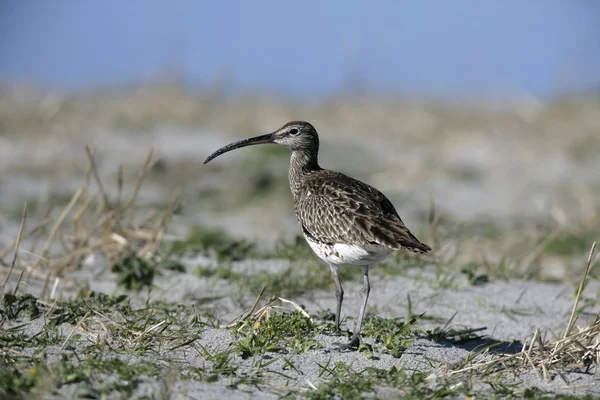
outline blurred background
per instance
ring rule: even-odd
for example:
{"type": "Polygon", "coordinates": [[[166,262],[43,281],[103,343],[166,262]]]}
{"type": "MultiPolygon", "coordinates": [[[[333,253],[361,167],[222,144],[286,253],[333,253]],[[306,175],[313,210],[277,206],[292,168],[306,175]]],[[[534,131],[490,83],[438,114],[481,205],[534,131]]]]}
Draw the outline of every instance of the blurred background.
{"type": "Polygon", "coordinates": [[[42,218],[46,204],[65,204],[81,184],[87,163],[84,145],[95,146],[97,166],[109,193],[116,193],[118,166],[124,167],[125,188],[132,186],[147,149],[153,148],[157,160],[140,195],[140,201],[153,205],[167,204],[176,187],[182,187],[182,206],[171,227],[172,235],[183,236],[194,226],[211,226],[267,246],[298,234],[287,179],[288,152],[269,146],[232,152],[203,167],[202,162],[209,153],[236,139],[271,132],[289,120],[304,119],[313,123],[321,135],[321,166],[341,171],[376,186],[390,197],[410,228],[423,235],[434,235],[433,226],[445,232],[438,248],[459,243],[465,260],[499,259],[509,251],[516,256],[541,244],[550,249],[537,263],[548,275],[561,278],[571,263],[564,258],[589,247],[588,240],[598,233],[600,203],[600,3],[593,0],[534,0],[384,1],[370,4],[356,1],[301,2],[103,1],[64,0],[51,2],[3,1],[0,10],[0,240],[9,244],[17,232],[23,201],[28,200],[31,218],[42,218]]]}
{"type": "Polygon", "coordinates": [[[274,1],[247,2],[145,1],[86,2],[64,0],[56,2],[4,2],[2,9],[2,52],[0,75],[4,81],[34,83],[53,89],[75,91],[140,83],[164,74],[175,75],[186,80],[187,85],[205,85],[220,79],[231,94],[263,92],[299,99],[320,99],[346,90],[397,96],[488,97],[492,99],[511,99],[525,94],[546,99],[562,93],[588,89],[600,81],[600,5],[594,0],[568,1],[488,1],[460,0],[452,3],[441,1],[385,1],[372,8],[359,1],[304,2],[300,4],[284,4],[274,1]]]}

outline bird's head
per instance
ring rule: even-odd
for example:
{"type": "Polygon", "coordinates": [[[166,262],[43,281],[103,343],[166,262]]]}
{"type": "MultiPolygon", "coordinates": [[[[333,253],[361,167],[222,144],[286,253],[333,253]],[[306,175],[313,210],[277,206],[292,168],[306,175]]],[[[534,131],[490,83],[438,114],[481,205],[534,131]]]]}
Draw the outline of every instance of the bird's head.
{"type": "Polygon", "coordinates": [[[242,140],[232,143],[221,148],[209,156],[204,162],[205,164],[222,154],[238,148],[259,144],[275,143],[285,147],[293,151],[300,151],[317,154],[319,146],[319,140],[318,135],[315,129],[310,123],[302,121],[293,121],[284,125],[276,131],[272,133],[242,140]]]}

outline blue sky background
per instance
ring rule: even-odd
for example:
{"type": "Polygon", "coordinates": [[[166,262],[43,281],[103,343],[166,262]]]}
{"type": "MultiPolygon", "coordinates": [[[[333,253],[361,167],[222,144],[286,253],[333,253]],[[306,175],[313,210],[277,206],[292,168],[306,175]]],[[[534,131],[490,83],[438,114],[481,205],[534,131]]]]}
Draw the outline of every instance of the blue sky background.
{"type": "Polygon", "coordinates": [[[402,95],[470,95],[501,98],[528,93],[545,98],[566,91],[600,86],[600,0],[486,0],[354,1],[350,0],[302,1],[87,0],[3,0],[0,4],[0,82],[31,82],[65,90],[77,90],[102,86],[136,83],[155,76],[167,67],[178,72],[192,83],[204,84],[220,77],[230,83],[232,90],[251,91],[256,89],[294,96],[326,95],[344,89],[357,88],[363,91],[402,95]]]}

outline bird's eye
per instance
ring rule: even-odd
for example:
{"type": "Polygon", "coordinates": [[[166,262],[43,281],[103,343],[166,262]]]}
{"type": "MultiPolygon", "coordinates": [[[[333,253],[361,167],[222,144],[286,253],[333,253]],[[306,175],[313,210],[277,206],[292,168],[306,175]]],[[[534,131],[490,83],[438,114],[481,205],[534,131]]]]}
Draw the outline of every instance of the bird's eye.
{"type": "Polygon", "coordinates": [[[299,133],[298,129],[294,128],[290,130],[289,133],[290,135],[294,135],[294,136],[298,134],[299,133]]]}

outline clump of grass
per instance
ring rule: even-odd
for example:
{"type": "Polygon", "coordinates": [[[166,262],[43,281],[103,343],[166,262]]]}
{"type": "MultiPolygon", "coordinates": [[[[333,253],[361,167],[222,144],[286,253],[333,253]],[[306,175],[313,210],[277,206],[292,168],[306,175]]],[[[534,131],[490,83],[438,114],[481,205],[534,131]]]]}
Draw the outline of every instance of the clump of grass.
{"type": "Polygon", "coordinates": [[[118,312],[128,315],[132,309],[130,301],[127,295],[112,296],[102,293],[96,293],[92,292],[89,297],[81,297],[58,303],[51,306],[46,305],[49,309],[45,314],[49,327],[55,327],[64,323],[75,324],[89,312],[113,313],[118,312]]]}
{"type": "Polygon", "coordinates": [[[200,252],[216,258],[219,262],[234,261],[244,259],[254,254],[255,250],[254,244],[247,241],[233,238],[220,229],[215,229],[195,227],[185,240],[175,241],[171,247],[171,253],[176,254],[180,254],[192,252],[200,252]]]}
{"type": "Polygon", "coordinates": [[[139,291],[143,288],[151,285],[156,274],[165,269],[180,272],[186,271],[181,264],[174,262],[161,263],[160,261],[153,259],[148,260],[140,257],[134,252],[130,252],[123,257],[119,262],[114,265],[112,271],[119,275],[118,283],[127,289],[139,291]]]}
{"type": "Polygon", "coordinates": [[[40,370],[34,367],[31,367],[25,370],[19,369],[13,360],[0,357],[0,394],[14,399],[25,398],[24,394],[29,393],[39,384],[41,377],[40,370]]]}
{"type": "Polygon", "coordinates": [[[321,346],[314,338],[317,328],[312,319],[300,306],[293,302],[280,297],[271,297],[263,307],[257,307],[265,291],[265,287],[262,288],[251,309],[239,316],[233,322],[221,327],[226,328],[234,328],[235,332],[244,338],[234,344],[236,351],[245,359],[255,355],[263,354],[267,352],[284,352],[301,353],[321,346]],[[295,310],[290,313],[285,311],[285,306],[292,306],[295,310]]]}
{"type": "Polygon", "coordinates": [[[48,303],[27,295],[7,296],[14,318],[8,328],[0,330],[0,397],[28,398],[30,393],[47,393],[60,389],[63,385],[77,384],[77,396],[89,398],[111,398],[115,396],[130,397],[143,378],[156,379],[164,367],[162,363],[144,361],[140,356],[161,354],[161,359],[168,359],[172,355],[173,363],[177,363],[178,349],[184,347],[192,348],[202,327],[209,321],[202,321],[194,307],[165,303],[147,303],[143,308],[135,307],[126,295],[114,296],[93,292],[88,295],[70,300],[48,303]],[[28,331],[31,315],[45,316],[36,320],[42,324],[33,331],[28,331]],[[28,309],[36,305],[38,312],[30,315],[28,309]],[[68,327],[58,328],[63,324],[73,325],[68,327]]]}
{"type": "Polygon", "coordinates": [[[416,371],[399,369],[393,367],[388,370],[376,368],[367,368],[356,371],[348,364],[337,362],[334,366],[320,365],[320,376],[328,380],[304,394],[305,398],[312,400],[339,399],[378,398],[378,391],[387,388],[394,398],[411,399],[417,400],[424,399],[441,399],[450,396],[469,395],[470,389],[467,385],[463,385],[458,379],[452,378],[432,384],[428,373],[416,371]]]}
{"type": "Polygon", "coordinates": [[[473,263],[467,263],[461,268],[461,272],[466,276],[470,284],[475,286],[484,284],[489,282],[489,278],[487,274],[482,274],[478,272],[479,268],[477,264],[473,263]]]}
{"type": "Polygon", "coordinates": [[[364,398],[366,394],[374,394],[377,380],[367,375],[369,370],[358,372],[353,371],[351,366],[341,362],[337,362],[331,367],[328,365],[319,365],[320,369],[320,376],[328,378],[327,382],[306,393],[306,399],[315,400],[340,399],[353,399],[364,398]]]}
{"type": "Polygon", "coordinates": [[[129,290],[133,289],[138,291],[145,286],[151,286],[156,270],[154,265],[139,257],[134,253],[129,253],[123,257],[121,261],[117,263],[113,266],[112,270],[119,275],[119,284],[129,290]]]}
{"type": "Polygon", "coordinates": [[[392,318],[386,319],[376,316],[366,319],[361,331],[362,337],[372,337],[376,339],[376,342],[381,344],[382,351],[397,358],[401,356],[404,352],[412,346],[415,336],[412,330],[417,318],[412,317],[407,321],[401,318],[392,318]]]}
{"type": "Polygon", "coordinates": [[[12,378],[0,373],[0,393],[22,396],[26,393],[35,392],[37,387],[43,382],[45,386],[49,386],[58,389],[65,385],[78,384],[77,396],[85,398],[106,398],[112,396],[118,396],[122,398],[130,397],[138,387],[144,377],[154,378],[159,375],[160,368],[154,363],[147,362],[129,363],[118,358],[107,357],[89,358],[78,358],[63,354],[58,362],[50,363],[37,362],[24,372],[14,369],[12,378]],[[103,377],[109,375],[113,376],[108,381],[103,377]]]}
{"type": "Polygon", "coordinates": [[[425,337],[435,342],[439,342],[445,340],[457,344],[465,343],[471,341],[480,339],[484,337],[476,333],[487,329],[487,327],[461,329],[449,328],[447,323],[445,327],[437,327],[432,330],[427,330],[425,333],[425,337]]]}
{"type": "Polygon", "coordinates": [[[563,337],[552,342],[545,343],[538,328],[534,333],[529,344],[525,343],[521,352],[516,354],[504,355],[490,359],[476,360],[474,356],[469,362],[444,375],[449,376],[468,372],[472,374],[488,374],[492,371],[496,372],[515,371],[527,366],[533,369],[540,379],[550,379],[557,375],[568,385],[570,384],[561,372],[564,368],[577,366],[586,370],[600,363],[600,314],[594,320],[588,327],[578,327],[574,333],[576,322],[581,311],[578,307],[593,263],[597,243],[594,241],[588,256],[585,271],[575,297],[572,311],[563,337]]]}
{"type": "MultiPolygon", "coordinates": [[[[173,214],[178,207],[179,190],[175,193],[171,202],[165,210],[153,210],[142,219],[135,213],[134,204],[147,174],[153,165],[152,150],[146,157],[130,195],[125,197],[123,193],[123,168],[118,169],[117,196],[111,200],[99,175],[93,151],[87,146],[86,151],[89,161],[83,184],[75,193],[57,218],[53,221],[51,207],[47,213],[43,223],[27,231],[22,231],[22,238],[31,236],[37,237],[29,253],[40,254],[31,269],[35,271],[46,269],[41,298],[45,298],[50,280],[68,271],[80,268],[84,260],[99,253],[104,254],[109,261],[110,268],[120,263],[131,253],[135,253],[138,259],[150,262],[156,257],[161,243],[173,214]],[[40,253],[36,251],[39,235],[46,226],[51,226],[47,239],[40,253]],[[56,257],[50,257],[50,251],[57,238],[61,238],[62,254],[56,257]],[[97,192],[89,194],[92,183],[96,184],[97,192]]],[[[3,260],[15,244],[0,253],[0,263],[5,264],[3,260]]],[[[21,239],[21,232],[16,242],[21,239]]]]}
{"type": "Polygon", "coordinates": [[[40,315],[40,311],[37,304],[37,299],[33,296],[29,294],[17,295],[9,293],[5,293],[3,297],[2,304],[0,308],[0,316],[4,319],[11,321],[21,318],[21,313],[24,312],[28,314],[29,318],[34,319],[40,315]]]}
{"type": "Polygon", "coordinates": [[[260,322],[255,322],[252,327],[248,325],[243,329],[238,330],[244,337],[233,345],[244,359],[259,354],[263,354],[267,352],[283,352],[300,353],[305,352],[311,349],[320,347],[320,344],[314,339],[314,335],[317,331],[312,321],[299,311],[295,311],[291,313],[272,312],[270,317],[260,322]]]}

